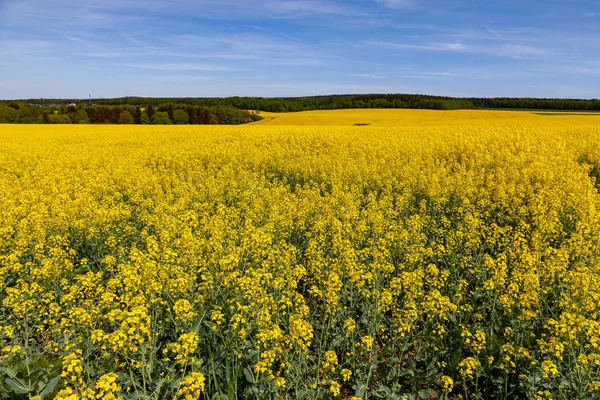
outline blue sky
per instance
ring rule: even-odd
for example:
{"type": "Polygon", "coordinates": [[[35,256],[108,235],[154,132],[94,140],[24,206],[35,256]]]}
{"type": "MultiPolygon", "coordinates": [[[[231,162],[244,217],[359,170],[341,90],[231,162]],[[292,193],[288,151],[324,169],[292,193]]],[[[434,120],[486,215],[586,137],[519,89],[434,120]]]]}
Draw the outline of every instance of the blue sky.
{"type": "Polygon", "coordinates": [[[418,93],[460,96],[526,96],[591,98],[600,97],[600,1],[596,0],[348,0],[221,0],[175,1],[139,0],[0,0],[0,98],[74,97],[163,96],[291,96],[342,93],[418,93]]]}

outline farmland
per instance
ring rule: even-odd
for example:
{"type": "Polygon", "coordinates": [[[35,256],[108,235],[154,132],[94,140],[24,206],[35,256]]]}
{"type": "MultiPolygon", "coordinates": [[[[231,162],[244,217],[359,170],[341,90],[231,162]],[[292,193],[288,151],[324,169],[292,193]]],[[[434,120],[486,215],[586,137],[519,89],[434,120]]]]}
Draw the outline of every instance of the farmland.
{"type": "Polygon", "coordinates": [[[600,115],[551,115],[507,111],[341,110],[279,114],[261,113],[263,120],[245,126],[41,125],[0,125],[0,399],[20,395],[39,398],[318,399],[485,398],[592,399],[600,394],[600,115]]]}
{"type": "Polygon", "coordinates": [[[545,111],[531,111],[475,110],[455,110],[449,111],[421,110],[385,109],[356,109],[352,110],[334,110],[279,113],[259,112],[264,119],[253,124],[268,125],[337,126],[352,126],[356,125],[369,126],[394,127],[469,126],[498,126],[513,127],[518,126],[543,127],[600,124],[600,113],[582,112],[578,113],[572,112],[564,113],[545,111]],[[551,116],[560,118],[547,118],[551,116]]]}

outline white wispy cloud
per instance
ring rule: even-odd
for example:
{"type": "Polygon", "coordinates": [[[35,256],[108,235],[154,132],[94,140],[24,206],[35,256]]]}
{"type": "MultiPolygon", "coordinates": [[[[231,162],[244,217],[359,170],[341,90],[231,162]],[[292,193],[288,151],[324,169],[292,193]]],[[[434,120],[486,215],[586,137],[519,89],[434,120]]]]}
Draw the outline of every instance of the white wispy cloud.
{"type": "Polygon", "coordinates": [[[399,9],[407,8],[411,8],[415,7],[415,2],[412,0],[376,0],[377,3],[382,6],[390,8],[399,9]]]}
{"type": "Polygon", "coordinates": [[[402,49],[423,51],[446,52],[469,53],[476,53],[493,55],[518,58],[524,58],[543,55],[546,53],[543,49],[527,45],[505,43],[501,45],[493,44],[467,44],[459,42],[451,43],[430,42],[423,44],[413,44],[379,41],[365,41],[364,44],[370,46],[385,47],[398,49],[402,49]]]}
{"type": "Polygon", "coordinates": [[[441,31],[446,29],[442,27],[437,25],[425,23],[401,23],[399,24],[394,24],[393,27],[399,29],[413,30],[436,31],[441,31]]]}
{"type": "Polygon", "coordinates": [[[303,58],[280,58],[282,59],[260,60],[258,62],[263,65],[279,66],[296,67],[323,67],[328,64],[319,59],[303,58]]]}
{"type": "Polygon", "coordinates": [[[203,71],[216,72],[239,71],[243,69],[231,67],[218,65],[185,63],[127,63],[121,65],[125,67],[164,71],[203,71]]]}
{"type": "Polygon", "coordinates": [[[274,13],[280,16],[292,16],[318,14],[327,14],[343,16],[355,16],[366,15],[369,14],[357,8],[350,6],[343,2],[334,2],[319,0],[267,0],[262,3],[262,5],[266,10],[274,13]]]}
{"type": "Polygon", "coordinates": [[[401,49],[423,50],[426,51],[468,51],[470,47],[462,43],[442,43],[432,42],[425,44],[412,44],[391,42],[381,41],[366,41],[363,43],[370,46],[387,47],[401,49]]]}
{"type": "Polygon", "coordinates": [[[497,38],[502,41],[506,41],[505,37],[497,31],[486,25],[485,24],[485,29],[492,34],[497,38]]]}
{"type": "Polygon", "coordinates": [[[349,76],[358,77],[358,78],[375,79],[386,79],[386,76],[378,74],[370,73],[357,73],[353,74],[349,74],[349,76]]]}
{"type": "Polygon", "coordinates": [[[0,47],[5,48],[29,48],[33,47],[38,48],[46,48],[56,46],[56,43],[52,41],[42,40],[0,40],[0,47]]]}
{"type": "Polygon", "coordinates": [[[501,48],[501,53],[511,56],[537,56],[545,54],[544,50],[533,46],[505,43],[501,48]]]}
{"type": "Polygon", "coordinates": [[[301,45],[312,47],[319,47],[314,44],[285,33],[277,32],[260,26],[254,25],[245,25],[248,27],[259,31],[264,32],[271,36],[273,36],[287,40],[297,43],[301,45]]]}
{"type": "Polygon", "coordinates": [[[437,80],[447,78],[451,78],[464,77],[464,74],[460,74],[451,72],[443,71],[421,72],[416,72],[412,72],[404,73],[398,76],[401,78],[415,79],[432,80],[437,80]]]}
{"type": "Polygon", "coordinates": [[[134,37],[126,36],[135,40],[124,43],[128,47],[101,46],[89,45],[81,48],[79,55],[86,58],[127,60],[129,65],[142,66],[146,69],[163,69],[198,70],[203,69],[189,60],[219,60],[235,66],[227,65],[227,68],[248,68],[259,65],[290,67],[321,67],[327,65],[326,59],[333,59],[324,50],[286,35],[279,35],[265,30],[263,34],[230,34],[206,35],[182,34],[166,35],[148,45],[134,37]],[[152,67],[157,60],[159,67],[152,67]]]}
{"type": "Polygon", "coordinates": [[[600,76],[600,62],[590,62],[585,64],[573,65],[559,65],[551,67],[551,71],[555,73],[574,75],[572,74],[579,75],[600,76]]]}
{"type": "Polygon", "coordinates": [[[129,48],[131,49],[109,50],[103,50],[88,52],[83,52],[79,53],[82,57],[99,58],[118,58],[123,59],[128,58],[132,59],[147,58],[153,58],[155,59],[169,57],[169,58],[192,59],[209,59],[232,60],[253,60],[258,57],[248,54],[214,53],[189,53],[182,51],[176,52],[161,48],[155,49],[143,49],[129,48]]]}
{"type": "Polygon", "coordinates": [[[455,77],[464,76],[464,74],[455,73],[449,72],[421,72],[420,75],[426,76],[445,77],[455,77]]]}

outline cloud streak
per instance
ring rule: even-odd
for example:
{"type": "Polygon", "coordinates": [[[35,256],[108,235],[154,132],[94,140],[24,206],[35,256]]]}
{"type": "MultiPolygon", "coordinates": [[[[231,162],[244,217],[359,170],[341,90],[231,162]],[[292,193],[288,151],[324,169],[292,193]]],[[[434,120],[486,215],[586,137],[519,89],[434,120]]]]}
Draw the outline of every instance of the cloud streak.
{"type": "Polygon", "coordinates": [[[486,45],[459,43],[461,42],[447,43],[431,42],[423,44],[413,44],[379,41],[365,41],[364,45],[387,48],[422,51],[464,53],[485,54],[504,57],[525,57],[540,56],[545,54],[545,50],[533,46],[505,43],[501,45],[488,44],[486,45]]]}
{"type": "Polygon", "coordinates": [[[351,76],[360,78],[371,79],[378,79],[376,80],[382,79],[386,79],[386,76],[378,74],[370,73],[357,73],[353,74],[348,74],[351,76]]]}
{"type": "Polygon", "coordinates": [[[198,64],[186,63],[141,63],[137,64],[121,64],[125,67],[145,69],[149,70],[166,71],[208,71],[212,72],[235,71],[240,71],[243,69],[237,68],[228,67],[217,65],[198,64]]]}
{"type": "Polygon", "coordinates": [[[376,0],[377,3],[382,6],[385,7],[396,9],[404,9],[411,8],[415,7],[415,2],[412,0],[376,0]]]}

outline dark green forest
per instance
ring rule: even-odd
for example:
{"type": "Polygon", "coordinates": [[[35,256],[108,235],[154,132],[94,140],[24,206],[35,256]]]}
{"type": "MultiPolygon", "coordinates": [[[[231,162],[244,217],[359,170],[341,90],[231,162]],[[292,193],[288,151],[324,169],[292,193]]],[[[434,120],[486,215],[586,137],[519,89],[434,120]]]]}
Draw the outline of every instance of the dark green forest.
{"type": "Polygon", "coordinates": [[[447,110],[476,108],[469,100],[454,98],[434,96],[395,94],[371,94],[367,95],[342,95],[303,97],[270,98],[260,97],[197,98],[156,98],[128,97],[116,99],[102,99],[95,101],[95,104],[127,104],[131,105],[180,103],[198,106],[227,106],[245,110],[253,110],[273,112],[289,112],[321,110],[361,108],[398,108],[447,110]]]}
{"type": "Polygon", "coordinates": [[[154,105],[150,102],[142,105],[120,104],[116,105],[102,104],[95,103],[91,106],[86,102],[77,103],[77,100],[51,100],[45,104],[36,103],[29,101],[16,101],[0,102],[0,123],[49,124],[154,124],[158,125],[181,124],[193,124],[214,125],[218,124],[233,125],[244,124],[262,119],[257,113],[222,105],[211,106],[167,103],[154,105]]]}
{"type": "Polygon", "coordinates": [[[134,97],[87,99],[46,99],[0,100],[0,123],[49,123],[136,124],[242,124],[260,120],[257,111],[284,112],[361,108],[394,108],[448,110],[485,108],[494,109],[560,110],[571,111],[600,111],[600,99],[504,98],[458,98],[413,94],[357,94],[355,95],[342,95],[274,98],[256,97],[200,98],[160,98],[134,97]]]}

